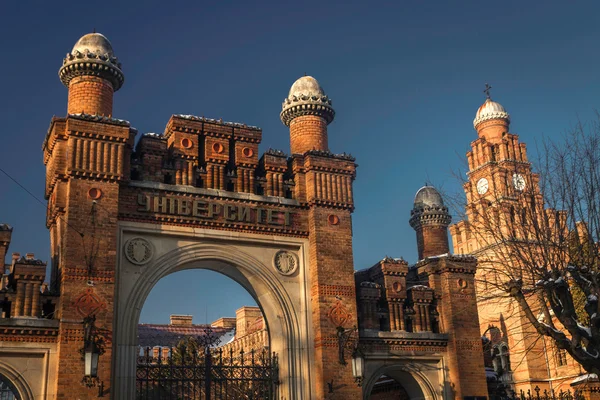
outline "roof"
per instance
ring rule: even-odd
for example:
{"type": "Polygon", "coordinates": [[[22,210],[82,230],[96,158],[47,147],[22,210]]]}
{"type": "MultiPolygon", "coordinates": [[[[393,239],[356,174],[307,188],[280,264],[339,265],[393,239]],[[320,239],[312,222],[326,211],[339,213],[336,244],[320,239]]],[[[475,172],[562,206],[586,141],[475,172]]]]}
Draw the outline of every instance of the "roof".
{"type": "Polygon", "coordinates": [[[181,325],[159,324],[138,324],[138,333],[139,345],[143,347],[154,347],[158,346],[165,347],[175,346],[179,341],[185,337],[206,337],[210,332],[220,339],[219,344],[224,344],[227,340],[226,336],[232,330],[223,328],[215,327],[206,324],[194,325],[181,325]]]}

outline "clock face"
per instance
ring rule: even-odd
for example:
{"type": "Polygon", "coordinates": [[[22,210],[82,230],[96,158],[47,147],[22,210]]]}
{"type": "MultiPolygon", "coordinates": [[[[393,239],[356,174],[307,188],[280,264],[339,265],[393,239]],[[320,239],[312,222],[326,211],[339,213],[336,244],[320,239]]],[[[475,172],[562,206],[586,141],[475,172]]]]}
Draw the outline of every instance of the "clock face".
{"type": "Polygon", "coordinates": [[[481,178],[477,183],[477,191],[478,193],[483,195],[484,194],[488,191],[489,185],[488,180],[485,178],[481,178]]]}
{"type": "Polygon", "coordinates": [[[522,175],[518,174],[514,174],[513,177],[513,185],[515,189],[521,191],[525,189],[526,183],[525,179],[522,175]]]}

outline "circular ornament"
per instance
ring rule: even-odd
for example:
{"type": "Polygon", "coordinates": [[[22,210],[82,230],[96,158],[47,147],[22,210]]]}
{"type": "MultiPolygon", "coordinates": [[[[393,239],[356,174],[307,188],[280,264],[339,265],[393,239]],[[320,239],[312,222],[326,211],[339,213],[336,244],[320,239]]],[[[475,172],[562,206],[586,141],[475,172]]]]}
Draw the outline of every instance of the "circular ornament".
{"type": "Polygon", "coordinates": [[[212,148],[215,153],[219,153],[219,154],[223,152],[224,150],[224,146],[222,144],[218,143],[214,143],[212,147],[212,148]]]}
{"type": "Polygon", "coordinates": [[[283,275],[287,276],[293,274],[296,270],[298,266],[298,262],[297,257],[293,254],[287,251],[279,251],[275,254],[274,261],[274,265],[277,270],[283,275]]]}
{"type": "Polygon", "coordinates": [[[188,138],[184,138],[181,140],[181,144],[184,148],[188,149],[192,148],[193,144],[193,142],[188,138]]]}
{"type": "Polygon", "coordinates": [[[394,282],[392,286],[393,290],[397,293],[401,291],[402,291],[402,284],[399,282],[394,282]]]}
{"type": "Polygon", "coordinates": [[[460,277],[457,281],[457,285],[461,290],[465,290],[468,286],[468,282],[465,280],[461,278],[460,277]]]}
{"type": "Polygon", "coordinates": [[[330,225],[338,225],[340,221],[339,217],[336,215],[331,214],[331,215],[328,216],[328,221],[330,225]]]}
{"type": "Polygon", "coordinates": [[[88,192],[88,196],[93,200],[97,200],[101,198],[102,196],[102,192],[100,189],[96,188],[90,188],[88,192]]]}
{"type": "Polygon", "coordinates": [[[138,265],[143,265],[149,262],[153,255],[154,251],[153,247],[151,243],[145,239],[141,238],[132,238],[125,243],[124,250],[126,258],[133,264],[138,265]]]}
{"type": "Polygon", "coordinates": [[[525,189],[526,183],[525,178],[520,174],[514,174],[513,177],[513,185],[516,190],[522,191],[525,189]]]}
{"type": "Polygon", "coordinates": [[[477,183],[477,192],[482,195],[484,194],[488,191],[489,187],[489,183],[487,179],[485,178],[481,178],[477,183]]]}
{"type": "Polygon", "coordinates": [[[253,156],[254,155],[254,151],[250,148],[249,147],[245,147],[242,149],[242,153],[244,156],[245,157],[249,158],[253,156]]]}

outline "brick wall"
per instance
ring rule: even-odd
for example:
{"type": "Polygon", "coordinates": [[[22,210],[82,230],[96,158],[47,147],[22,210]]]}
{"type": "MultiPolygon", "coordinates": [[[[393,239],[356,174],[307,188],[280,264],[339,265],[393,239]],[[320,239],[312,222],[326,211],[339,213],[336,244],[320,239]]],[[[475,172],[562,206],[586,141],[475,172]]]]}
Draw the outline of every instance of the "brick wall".
{"type": "Polygon", "coordinates": [[[90,114],[95,114],[108,116],[112,115],[113,103],[113,88],[110,82],[98,77],[92,76],[80,76],[72,79],[69,84],[68,107],[68,114],[75,114],[81,113],[90,114]]]}
{"type": "Polygon", "coordinates": [[[310,150],[328,150],[327,123],[325,119],[321,117],[312,115],[305,115],[294,118],[290,123],[290,141],[292,154],[303,154],[310,150]]]}

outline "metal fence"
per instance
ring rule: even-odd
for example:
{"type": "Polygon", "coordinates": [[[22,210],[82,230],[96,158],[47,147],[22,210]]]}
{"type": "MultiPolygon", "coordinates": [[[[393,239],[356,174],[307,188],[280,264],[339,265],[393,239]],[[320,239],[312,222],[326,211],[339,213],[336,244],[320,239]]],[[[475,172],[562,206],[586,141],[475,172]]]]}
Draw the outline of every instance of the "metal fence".
{"type": "Polygon", "coordinates": [[[550,391],[546,390],[542,390],[536,386],[533,391],[527,390],[526,392],[521,390],[518,394],[514,392],[507,396],[500,396],[496,397],[492,396],[490,400],[585,400],[584,396],[577,391],[573,392],[569,391],[563,391],[561,390],[557,392],[553,390],[550,391]]]}
{"type": "Polygon", "coordinates": [[[154,349],[149,347],[142,350],[138,359],[136,376],[137,400],[157,400],[161,399],[178,400],[242,399],[246,400],[275,399],[278,380],[277,357],[266,350],[234,353],[232,349],[226,353],[221,349],[188,349],[178,346],[176,347],[154,349]]]}

